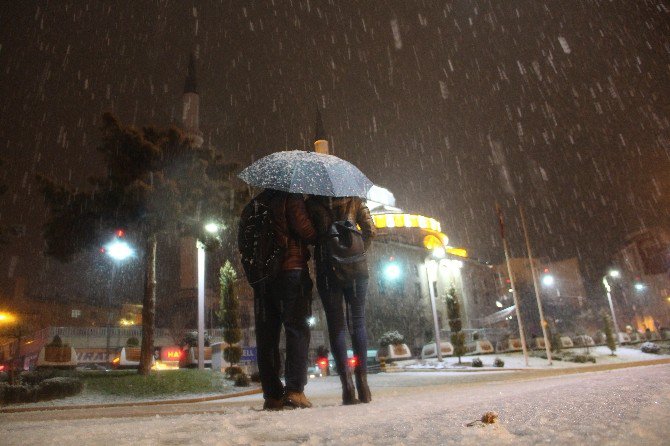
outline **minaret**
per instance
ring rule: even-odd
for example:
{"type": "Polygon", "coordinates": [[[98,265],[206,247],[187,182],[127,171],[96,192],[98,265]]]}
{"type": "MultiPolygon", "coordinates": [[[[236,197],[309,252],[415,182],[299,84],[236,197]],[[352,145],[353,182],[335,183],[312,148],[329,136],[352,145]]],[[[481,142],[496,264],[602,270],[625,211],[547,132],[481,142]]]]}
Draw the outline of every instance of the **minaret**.
{"type": "Polygon", "coordinates": [[[315,134],[314,149],[315,152],[320,153],[329,154],[329,144],[326,135],[320,111],[317,105],[316,114],[315,134]]]}
{"type": "Polygon", "coordinates": [[[186,133],[194,142],[195,147],[200,148],[203,144],[204,140],[199,128],[199,95],[197,91],[197,87],[195,61],[193,54],[191,52],[187,74],[184,85],[183,101],[182,124],[186,133]]]}

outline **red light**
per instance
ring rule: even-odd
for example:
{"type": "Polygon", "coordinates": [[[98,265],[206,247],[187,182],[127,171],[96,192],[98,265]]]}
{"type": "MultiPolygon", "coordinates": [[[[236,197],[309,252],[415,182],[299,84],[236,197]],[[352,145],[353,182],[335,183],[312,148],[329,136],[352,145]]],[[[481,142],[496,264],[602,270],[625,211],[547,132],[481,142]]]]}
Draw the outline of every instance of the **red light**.
{"type": "Polygon", "coordinates": [[[104,254],[106,250],[104,249],[106,248],[102,247],[99,249],[99,252],[104,254]]]}
{"type": "Polygon", "coordinates": [[[0,372],[4,371],[5,369],[5,365],[0,365],[0,372]]]}
{"type": "Polygon", "coordinates": [[[329,362],[327,358],[318,358],[317,361],[317,365],[322,368],[327,368],[328,366],[328,362],[329,362]]]}
{"type": "Polygon", "coordinates": [[[507,283],[511,283],[510,279],[506,279],[505,282],[507,283]]]}
{"type": "Polygon", "coordinates": [[[393,256],[392,256],[388,258],[390,259],[388,260],[392,261],[396,258],[393,256]]]}
{"type": "Polygon", "coordinates": [[[358,358],[355,356],[354,356],[348,359],[348,361],[349,367],[353,369],[357,367],[358,363],[358,358]]]}
{"type": "Polygon", "coordinates": [[[121,229],[119,229],[115,231],[115,235],[120,238],[124,237],[125,235],[125,231],[121,229]]]}
{"type": "Polygon", "coordinates": [[[545,268],[544,271],[544,273],[549,273],[549,269],[547,268],[545,268]]]}

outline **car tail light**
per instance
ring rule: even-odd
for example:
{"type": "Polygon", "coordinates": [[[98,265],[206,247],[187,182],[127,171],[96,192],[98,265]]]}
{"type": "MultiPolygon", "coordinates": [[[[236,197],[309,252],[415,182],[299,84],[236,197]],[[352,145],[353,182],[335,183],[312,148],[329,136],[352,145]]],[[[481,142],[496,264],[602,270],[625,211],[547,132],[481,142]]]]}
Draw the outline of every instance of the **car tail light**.
{"type": "Polygon", "coordinates": [[[327,368],[329,364],[329,362],[327,358],[323,357],[317,359],[317,365],[322,368],[327,368]]]}
{"type": "Polygon", "coordinates": [[[358,363],[358,358],[355,356],[354,356],[348,359],[348,361],[349,367],[353,369],[357,367],[358,363]]]}

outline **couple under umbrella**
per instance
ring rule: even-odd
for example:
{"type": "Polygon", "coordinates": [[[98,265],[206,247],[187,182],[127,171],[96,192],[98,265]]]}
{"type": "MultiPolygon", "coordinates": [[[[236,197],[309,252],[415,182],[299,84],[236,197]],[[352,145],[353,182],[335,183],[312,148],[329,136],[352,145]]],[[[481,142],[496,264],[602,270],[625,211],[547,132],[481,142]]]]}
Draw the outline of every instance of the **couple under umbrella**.
{"type": "Polygon", "coordinates": [[[307,321],[311,313],[312,284],[307,265],[309,257],[308,244],[314,244],[317,286],[327,319],[330,345],[342,385],[342,404],[369,403],[372,397],[367,383],[367,339],[364,310],[368,279],[366,252],[375,234],[375,227],[364,200],[372,183],[362,172],[350,163],[332,155],[301,151],[285,151],[271,154],[255,162],[240,173],[239,177],[247,183],[265,190],[246,206],[240,221],[238,242],[246,275],[254,290],[256,331],[259,371],[265,401],[264,409],[279,410],[286,406],[304,408],[312,405],[303,393],[307,378],[307,362],[310,333],[307,321]],[[283,324],[286,336],[285,386],[280,379],[279,333],[283,324]],[[351,332],[354,355],[357,359],[354,371],[356,386],[349,367],[346,346],[346,327],[351,332]]]}

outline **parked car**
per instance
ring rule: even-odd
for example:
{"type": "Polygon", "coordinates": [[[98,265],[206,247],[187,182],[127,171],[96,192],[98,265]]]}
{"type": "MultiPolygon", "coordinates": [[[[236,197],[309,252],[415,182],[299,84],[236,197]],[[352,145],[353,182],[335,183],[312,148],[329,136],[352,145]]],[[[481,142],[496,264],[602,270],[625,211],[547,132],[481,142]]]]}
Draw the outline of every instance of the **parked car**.
{"type": "MultiPolygon", "coordinates": [[[[379,363],[376,358],[377,350],[372,350],[368,349],[367,352],[366,362],[368,371],[368,373],[377,373],[379,370],[379,363]]],[[[358,358],[354,358],[353,350],[349,349],[347,351],[348,363],[349,367],[353,370],[356,366],[358,362],[358,358]]],[[[330,352],[328,358],[328,363],[329,373],[332,375],[337,375],[334,358],[330,352]]]]}

